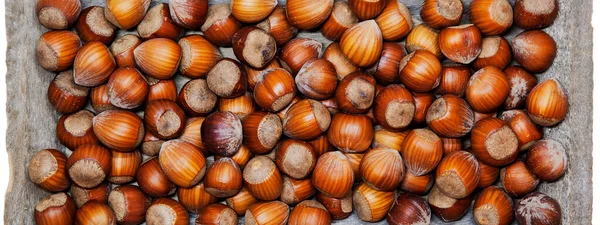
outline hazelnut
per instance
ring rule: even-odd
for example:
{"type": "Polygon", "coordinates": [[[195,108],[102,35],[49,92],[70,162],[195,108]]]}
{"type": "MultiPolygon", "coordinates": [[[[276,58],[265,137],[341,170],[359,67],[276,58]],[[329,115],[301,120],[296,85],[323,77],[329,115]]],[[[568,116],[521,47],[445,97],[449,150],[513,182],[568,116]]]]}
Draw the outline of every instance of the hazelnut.
{"type": "Polygon", "coordinates": [[[50,195],[41,200],[35,207],[34,212],[34,217],[36,225],[43,225],[66,224],[72,224],[74,220],[75,215],[77,208],[73,199],[68,195],[62,192],[50,195]]]}
{"type": "Polygon", "coordinates": [[[502,120],[495,118],[487,118],[489,119],[484,119],[476,123],[471,133],[471,143],[472,151],[482,162],[491,166],[503,166],[508,164],[515,160],[519,152],[518,149],[518,140],[516,135],[510,127],[505,124],[502,120]]]}
{"type": "Polygon", "coordinates": [[[55,149],[45,149],[36,153],[30,160],[28,168],[28,175],[31,181],[45,190],[56,192],[66,190],[71,184],[67,172],[67,157],[61,152],[55,149]]]}
{"type": "Polygon", "coordinates": [[[354,182],[354,173],[348,159],[339,151],[324,153],[318,160],[314,168],[312,178],[312,182],[316,189],[325,194],[331,197],[338,198],[343,198],[344,196],[352,191],[352,186],[354,182]]]}
{"type": "Polygon", "coordinates": [[[84,188],[92,188],[97,186],[109,176],[111,169],[111,151],[99,145],[86,145],[76,148],[68,159],[66,166],[69,176],[74,183],[84,188]]]}
{"type": "Polygon", "coordinates": [[[216,160],[211,164],[206,173],[204,181],[205,187],[206,192],[218,198],[230,197],[236,194],[242,187],[242,172],[237,164],[230,158],[225,157],[216,160]]]}
{"type": "Polygon", "coordinates": [[[417,176],[422,176],[434,170],[442,158],[443,152],[443,147],[441,139],[433,132],[427,129],[413,129],[406,137],[402,146],[402,155],[407,169],[417,176]]]}

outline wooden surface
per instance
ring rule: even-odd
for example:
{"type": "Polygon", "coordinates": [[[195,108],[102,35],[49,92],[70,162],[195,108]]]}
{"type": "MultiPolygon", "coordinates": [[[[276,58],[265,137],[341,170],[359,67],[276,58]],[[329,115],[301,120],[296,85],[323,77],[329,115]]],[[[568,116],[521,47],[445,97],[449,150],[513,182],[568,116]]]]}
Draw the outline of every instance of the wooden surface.
{"type": "MultiPolygon", "coordinates": [[[[7,148],[10,164],[10,183],[6,194],[5,211],[4,217],[7,224],[33,224],[33,209],[38,201],[49,194],[31,183],[26,175],[29,159],[39,150],[45,148],[58,148],[64,150],[55,137],[55,126],[59,115],[53,109],[46,97],[47,86],[55,74],[44,70],[36,64],[34,48],[39,36],[48,30],[39,24],[35,15],[35,0],[6,0],[6,20],[8,45],[7,58],[8,71],[6,76],[8,97],[7,113],[8,117],[7,148]]],[[[560,14],[554,25],[546,30],[558,43],[558,55],[552,68],[543,74],[539,75],[540,81],[550,78],[557,78],[569,94],[570,111],[566,120],[556,127],[545,129],[546,137],[557,140],[566,147],[569,159],[568,171],[562,179],[553,183],[540,184],[539,191],[546,193],[560,202],[563,214],[563,224],[590,224],[592,211],[592,135],[592,90],[593,86],[592,69],[592,29],[591,24],[592,0],[560,0],[560,14]]],[[[419,12],[421,0],[403,0],[411,11],[416,23],[420,23],[419,12]]],[[[327,46],[330,42],[317,33],[302,32],[298,36],[315,38],[327,46]]],[[[343,221],[336,221],[340,224],[365,224],[354,215],[343,221]]],[[[104,0],[83,0],[84,6],[103,5],[104,0]]],[[[472,224],[472,216],[468,215],[456,224],[472,224]]],[[[231,49],[220,48],[226,57],[233,57],[231,49]]],[[[510,32],[509,39],[521,31],[514,27],[510,32]]],[[[210,0],[211,4],[221,2],[230,2],[226,0],[210,0]]],[[[186,79],[178,78],[179,88],[186,79]]],[[[433,224],[444,224],[434,217],[433,224]]],[[[469,4],[471,0],[465,0],[465,5],[469,4]]]]}

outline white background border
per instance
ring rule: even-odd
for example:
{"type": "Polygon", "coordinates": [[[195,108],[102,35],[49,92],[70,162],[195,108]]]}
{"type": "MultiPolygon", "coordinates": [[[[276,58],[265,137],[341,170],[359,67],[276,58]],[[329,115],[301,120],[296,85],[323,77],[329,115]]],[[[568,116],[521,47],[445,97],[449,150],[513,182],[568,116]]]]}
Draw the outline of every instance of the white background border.
{"type": "MultiPolygon", "coordinates": [[[[9,177],[8,160],[6,148],[7,119],[6,114],[6,101],[7,97],[6,88],[6,46],[5,9],[5,1],[1,1],[0,4],[0,215],[0,224],[4,224],[4,197],[9,181],[9,177]]],[[[594,40],[597,40],[594,44],[594,85],[595,87],[593,92],[594,100],[593,106],[594,110],[593,131],[600,131],[600,2],[594,0],[594,10],[592,23],[595,28],[594,32],[594,40]]],[[[593,205],[594,211],[592,220],[594,224],[600,224],[600,148],[594,144],[593,156],[594,158],[593,170],[594,196],[593,205]]],[[[600,139],[600,132],[593,132],[593,143],[600,139]]]]}

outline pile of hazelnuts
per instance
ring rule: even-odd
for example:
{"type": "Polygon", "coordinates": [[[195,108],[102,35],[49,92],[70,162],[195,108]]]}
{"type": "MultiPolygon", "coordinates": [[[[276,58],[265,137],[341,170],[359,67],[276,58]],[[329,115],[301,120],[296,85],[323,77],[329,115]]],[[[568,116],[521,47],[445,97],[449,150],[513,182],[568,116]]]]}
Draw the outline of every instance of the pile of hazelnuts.
{"type": "Polygon", "coordinates": [[[30,181],[53,194],[41,200],[33,211],[37,225],[98,224],[190,224],[191,214],[197,214],[196,224],[237,224],[241,215],[246,224],[330,224],[355,212],[362,221],[374,222],[386,219],[389,224],[429,224],[433,214],[446,223],[461,219],[471,207],[476,224],[505,225],[515,220],[520,224],[561,224],[561,208],[555,199],[535,191],[539,183],[560,180],[567,167],[567,154],[560,142],[544,138],[542,127],[552,127],[564,120],[568,110],[568,97],[558,81],[549,79],[539,82],[535,75],[551,67],[558,51],[555,40],[541,29],[552,25],[558,14],[558,0],[517,0],[513,6],[506,0],[474,0],[467,6],[460,0],[424,0],[419,16],[413,14],[398,0],[287,0],[285,7],[277,5],[277,0],[231,0],[230,4],[208,5],[207,0],[173,0],[150,7],[150,0],[106,0],[106,7],[94,6],[83,9],[80,0],[37,0],[37,15],[41,24],[51,30],[41,36],[36,47],[37,63],[46,70],[57,73],[48,88],[48,99],[60,115],[56,128],[57,140],[69,150],[43,149],[29,161],[30,181]],[[318,31],[334,42],[325,48],[317,40],[295,37],[299,30],[318,31]],[[503,36],[514,24],[524,30],[510,41],[503,36]],[[217,47],[232,47],[236,59],[223,57],[217,47]],[[460,24],[466,10],[471,24],[460,24]]]}

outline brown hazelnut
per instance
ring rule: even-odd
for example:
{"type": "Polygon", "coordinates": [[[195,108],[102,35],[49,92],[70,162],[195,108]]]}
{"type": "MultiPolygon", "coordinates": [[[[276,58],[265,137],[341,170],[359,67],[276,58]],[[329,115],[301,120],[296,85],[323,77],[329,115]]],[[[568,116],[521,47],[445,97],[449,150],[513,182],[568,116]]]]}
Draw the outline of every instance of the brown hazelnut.
{"type": "Polygon", "coordinates": [[[506,74],[496,67],[487,66],[474,73],[470,79],[466,91],[466,100],[474,111],[482,113],[490,113],[496,111],[506,100],[510,92],[510,85],[506,74]]]}
{"type": "Polygon", "coordinates": [[[540,73],[548,69],[552,65],[557,53],[557,44],[552,36],[541,30],[535,30],[531,31],[526,31],[515,36],[512,41],[512,47],[515,60],[525,69],[530,72],[536,73],[540,73]]]}
{"type": "Polygon", "coordinates": [[[303,140],[311,140],[323,134],[329,127],[331,123],[331,117],[324,105],[317,101],[309,99],[304,99],[293,104],[287,111],[283,120],[283,133],[287,136],[291,138],[303,140]]]}
{"type": "Polygon", "coordinates": [[[68,31],[50,31],[43,34],[38,40],[36,48],[36,59],[39,65],[46,70],[56,72],[63,71],[71,67],[82,44],[80,38],[74,32],[68,31]]]}
{"type": "Polygon", "coordinates": [[[236,225],[238,222],[238,218],[234,210],[228,207],[223,204],[212,204],[207,206],[198,212],[198,216],[195,221],[195,224],[209,224],[230,225],[236,225]]]}
{"type": "Polygon", "coordinates": [[[203,182],[205,185],[205,190],[210,194],[218,198],[230,197],[237,194],[242,187],[242,172],[238,165],[230,158],[225,157],[215,160],[210,166],[207,171],[203,182]]]}
{"type": "Polygon", "coordinates": [[[331,224],[331,216],[327,210],[322,204],[317,201],[313,200],[305,200],[296,205],[291,212],[289,216],[288,223],[290,225],[315,224],[313,225],[327,225],[331,224]]]}
{"type": "Polygon", "coordinates": [[[170,14],[174,22],[180,26],[187,29],[192,30],[199,30],[204,23],[205,22],[209,5],[207,0],[173,0],[169,2],[170,14]]]}
{"type": "Polygon", "coordinates": [[[245,94],[235,98],[219,98],[219,102],[217,103],[219,111],[229,111],[235,114],[241,119],[245,118],[249,114],[259,109],[255,103],[253,98],[253,94],[247,91],[245,94]]]}
{"type": "Polygon", "coordinates": [[[504,71],[510,83],[510,90],[509,95],[506,100],[504,104],[504,108],[509,110],[512,109],[520,109],[524,108],[526,101],[527,97],[532,89],[536,86],[538,82],[537,78],[518,66],[508,66],[504,71]]]}
{"type": "Polygon", "coordinates": [[[150,205],[151,201],[137,186],[129,185],[125,185],[114,188],[110,193],[108,199],[108,204],[113,210],[116,216],[118,224],[139,224],[143,222],[145,218],[146,211],[150,205]]]}
{"type": "Polygon", "coordinates": [[[364,113],[368,111],[373,103],[376,94],[375,91],[375,79],[371,76],[362,72],[356,72],[346,76],[341,80],[335,93],[336,100],[338,109],[347,113],[364,113]]]}
{"type": "Polygon", "coordinates": [[[295,95],[296,88],[294,78],[285,69],[279,68],[264,71],[260,76],[258,82],[255,87],[253,96],[256,103],[262,108],[271,112],[276,112],[281,110],[287,106],[291,102],[295,95]]]}
{"type": "Polygon", "coordinates": [[[456,199],[449,197],[442,192],[437,187],[433,187],[431,191],[428,196],[428,202],[432,212],[444,222],[452,222],[460,219],[466,214],[469,209],[471,205],[472,199],[472,194],[466,197],[461,199],[456,199]]]}
{"type": "Polygon", "coordinates": [[[136,69],[132,67],[123,67],[114,71],[110,76],[108,83],[108,96],[111,104],[122,109],[133,109],[142,105],[147,98],[149,90],[149,84],[143,75],[136,69]]]}
{"type": "Polygon", "coordinates": [[[336,113],[333,117],[327,133],[328,139],[332,145],[341,151],[350,153],[354,152],[358,153],[365,152],[370,146],[373,139],[373,128],[371,120],[367,116],[361,115],[356,115],[340,113],[336,113]]]}
{"type": "Polygon", "coordinates": [[[109,176],[111,169],[111,151],[99,145],[83,145],[74,150],[70,157],[68,158],[66,166],[69,176],[74,183],[84,188],[92,188],[97,186],[109,176]]]}
{"type": "Polygon", "coordinates": [[[134,49],[142,43],[139,37],[133,34],[128,34],[116,39],[111,45],[110,49],[114,57],[118,67],[125,67],[127,66],[132,67],[136,66],[134,57],[133,53],[134,49]]]}
{"type": "Polygon", "coordinates": [[[400,85],[393,84],[386,87],[378,93],[374,100],[373,113],[375,118],[383,128],[391,130],[400,130],[409,126],[415,114],[415,109],[414,99],[411,93],[407,89],[400,85]]]}
{"type": "Polygon", "coordinates": [[[551,79],[542,82],[535,86],[528,95],[526,103],[526,110],[532,121],[539,125],[548,127],[549,126],[553,126],[564,120],[568,111],[568,97],[565,91],[561,85],[557,80],[551,79]]]}
{"type": "Polygon", "coordinates": [[[375,190],[370,187],[364,183],[360,183],[355,189],[353,193],[353,206],[357,214],[360,219],[366,222],[376,222],[381,220],[385,218],[388,211],[392,206],[394,202],[395,191],[388,192],[375,190]]]}
{"type": "Polygon", "coordinates": [[[247,77],[245,71],[240,64],[236,61],[232,59],[228,58],[224,58],[220,60],[211,68],[206,76],[206,82],[209,89],[216,95],[220,97],[227,98],[232,98],[240,96],[246,93],[247,85],[247,77]]]}
{"type": "Polygon", "coordinates": [[[408,8],[400,1],[386,0],[386,4],[383,10],[380,15],[375,18],[376,22],[380,28],[384,40],[389,41],[396,41],[404,37],[409,33],[413,26],[413,22],[412,17],[408,8]]]}
{"type": "Polygon", "coordinates": [[[172,19],[170,13],[169,4],[165,3],[159,3],[151,8],[137,27],[137,31],[141,38],[145,39],[162,38],[167,38],[171,39],[176,40],[183,34],[184,30],[175,23],[172,19]]]}
{"type": "Polygon", "coordinates": [[[131,0],[127,1],[115,0],[107,0],[105,10],[105,17],[114,25],[122,29],[127,30],[132,28],[138,25],[142,21],[148,10],[151,2],[150,0],[131,0]]]}
{"type": "Polygon", "coordinates": [[[270,159],[264,156],[256,156],[250,160],[244,169],[243,176],[244,185],[255,198],[262,200],[271,201],[276,199],[280,196],[282,189],[282,177],[275,163],[270,159]]]}
{"type": "Polygon", "coordinates": [[[425,0],[421,9],[420,14],[422,21],[431,27],[437,29],[441,29],[449,26],[453,26],[458,25],[462,17],[464,9],[463,2],[459,0],[425,0]]]}
{"type": "Polygon", "coordinates": [[[149,102],[154,100],[165,99],[173,101],[177,101],[177,88],[174,80],[171,79],[167,80],[158,80],[150,77],[146,77],[150,85],[150,87],[146,101],[149,102]]]}
{"type": "Polygon", "coordinates": [[[274,114],[262,111],[259,111],[248,114],[242,121],[244,140],[244,144],[252,153],[261,154],[267,153],[273,149],[281,136],[283,128],[280,120],[278,116],[274,114]]]}
{"type": "Polygon", "coordinates": [[[178,202],[172,199],[168,198],[159,198],[154,200],[148,209],[146,213],[146,222],[148,225],[159,224],[163,224],[184,225],[189,224],[189,215],[185,208],[178,202]]]}
{"type": "Polygon", "coordinates": [[[417,50],[414,52],[409,54],[402,59],[399,64],[400,80],[406,88],[414,92],[429,92],[438,86],[441,78],[442,66],[438,58],[430,52],[425,50],[417,50]]]}
{"type": "Polygon", "coordinates": [[[236,33],[242,26],[241,22],[234,18],[232,14],[231,9],[229,4],[216,4],[209,6],[206,20],[200,29],[208,40],[212,43],[218,46],[231,46],[233,37],[236,33]]]}
{"type": "Polygon", "coordinates": [[[177,102],[180,107],[185,111],[187,115],[194,116],[204,116],[209,114],[216,106],[218,100],[218,96],[210,90],[206,80],[202,79],[194,79],[187,82],[181,89],[177,97],[177,102]]]}
{"type": "Polygon", "coordinates": [[[438,37],[438,42],[442,53],[449,59],[457,63],[468,64],[475,60],[482,50],[482,35],[479,29],[474,24],[464,24],[464,25],[448,27],[441,30],[438,37]]]}
{"type": "Polygon", "coordinates": [[[115,214],[111,208],[107,205],[103,203],[100,203],[96,201],[89,201],[80,207],[77,211],[75,215],[75,224],[82,225],[91,225],[100,224],[113,225],[117,225],[117,218],[115,214]]]}
{"type": "Polygon", "coordinates": [[[140,152],[136,150],[128,152],[111,151],[111,171],[108,176],[108,181],[115,184],[123,184],[128,183],[134,181],[136,173],[142,161],[142,156],[140,152]]]}
{"type": "Polygon", "coordinates": [[[180,203],[189,211],[193,213],[199,213],[202,209],[208,205],[218,202],[218,198],[212,195],[207,192],[205,187],[204,182],[201,182],[189,188],[178,187],[177,192],[177,198],[180,203]]]}
{"type": "Polygon", "coordinates": [[[452,95],[444,95],[433,102],[428,111],[426,117],[426,121],[429,128],[437,134],[444,137],[451,137],[455,138],[464,136],[470,132],[474,125],[474,117],[473,112],[467,102],[459,97],[452,95]]]}
{"type": "Polygon", "coordinates": [[[444,158],[439,165],[436,172],[436,185],[440,190],[442,192],[449,197],[458,199],[467,197],[476,189],[480,178],[480,166],[475,156],[472,154],[465,151],[456,151],[444,157],[444,158]]]}
{"type": "Polygon", "coordinates": [[[345,76],[351,73],[355,72],[360,69],[353,64],[352,64],[346,56],[341,51],[339,43],[333,41],[325,50],[323,53],[323,57],[331,62],[334,66],[336,70],[338,76],[338,80],[342,80],[345,76]]]}
{"type": "Polygon", "coordinates": [[[339,41],[345,31],[358,22],[357,16],[347,1],[335,1],[333,6],[332,11],[328,18],[322,26],[320,30],[324,37],[330,40],[335,41],[339,41]]]}
{"type": "Polygon", "coordinates": [[[158,157],[161,169],[169,180],[178,186],[188,188],[196,184],[201,181],[205,174],[206,168],[206,162],[203,154],[193,145],[180,140],[171,140],[163,143],[158,157]]]}
{"type": "Polygon", "coordinates": [[[72,224],[74,220],[75,215],[77,208],[72,198],[68,195],[62,192],[50,195],[44,198],[35,206],[34,213],[34,217],[36,225],[43,225],[66,224],[72,224]]]}
{"type": "Polygon", "coordinates": [[[338,198],[342,198],[352,191],[352,186],[354,182],[354,173],[348,159],[339,151],[324,153],[318,160],[313,171],[312,182],[316,189],[325,194],[331,197],[338,198]]]}
{"type": "Polygon", "coordinates": [[[251,206],[246,212],[244,218],[244,223],[249,225],[256,224],[284,224],[288,221],[289,215],[289,206],[281,201],[272,201],[266,202],[257,203],[251,206]]]}
{"type": "Polygon", "coordinates": [[[184,111],[174,102],[166,99],[162,99],[160,100],[155,100],[148,103],[144,111],[144,122],[146,129],[159,138],[164,139],[171,139],[179,136],[184,130],[186,119],[184,111]]]}
{"type": "Polygon", "coordinates": [[[104,9],[99,6],[91,6],[82,11],[75,25],[75,28],[77,32],[83,40],[85,42],[99,41],[107,45],[111,44],[117,33],[116,27],[107,20],[104,15],[104,9]]]}
{"type": "Polygon", "coordinates": [[[532,121],[525,111],[519,110],[510,110],[502,113],[500,117],[513,131],[516,135],[519,142],[519,149],[522,151],[528,150],[536,141],[540,140],[543,136],[543,132],[541,128],[534,123],[532,121]]]}
{"type": "Polygon", "coordinates": [[[500,69],[503,69],[509,65],[512,59],[512,54],[510,46],[508,42],[503,37],[499,36],[491,36],[483,38],[482,43],[482,51],[472,65],[473,69],[478,70],[487,66],[493,66],[500,69]]]}
{"type": "Polygon", "coordinates": [[[515,218],[518,224],[561,224],[562,220],[562,216],[560,204],[556,200],[549,196],[545,194],[537,192],[533,192],[523,198],[519,200],[515,207],[515,218]]]}
{"type": "Polygon", "coordinates": [[[387,222],[392,225],[407,225],[426,224],[430,224],[431,218],[431,210],[427,202],[420,197],[416,195],[408,193],[403,193],[398,195],[394,202],[394,205],[387,214],[387,222]]]}
{"type": "Polygon", "coordinates": [[[340,40],[340,49],[348,59],[351,62],[355,65],[361,67],[369,67],[376,63],[379,58],[380,58],[383,46],[383,40],[382,31],[374,20],[365,20],[367,21],[360,22],[354,25],[344,32],[340,40]]]}
{"type": "Polygon", "coordinates": [[[70,149],[73,150],[80,146],[90,144],[95,144],[100,143],[94,132],[92,127],[92,123],[94,114],[87,110],[82,110],[73,114],[66,114],[60,117],[57,123],[56,130],[56,135],[61,144],[70,149]]]}
{"type": "MultiPolygon", "coordinates": [[[[181,61],[179,67],[179,71],[183,75],[192,78],[204,78],[209,71],[222,57],[218,49],[209,41],[204,36],[198,35],[190,35],[180,39],[177,43],[181,46],[182,52],[181,61]]],[[[206,2],[205,0],[199,0],[199,2],[206,2]]]]}
{"type": "Polygon", "coordinates": [[[507,31],[511,26],[513,22],[513,11],[510,2],[507,0],[479,0],[471,2],[469,10],[469,17],[470,21],[476,25],[480,29],[483,34],[488,36],[497,35],[501,34],[507,31]]]}
{"type": "Polygon", "coordinates": [[[61,152],[55,149],[45,149],[36,153],[30,160],[28,168],[28,176],[31,181],[45,190],[56,192],[66,190],[72,184],[67,173],[67,157],[61,152]]]}
{"type": "Polygon", "coordinates": [[[299,180],[284,176],[283,181],[282,194],[281,192],[280,200],[286,203],[286,204],[293,205],[301,201],[303,201],[313,196],[316,191],[315,187],[311,184],[311,179],[307,179],[299,180]]]}
{"type": "Polygon", "coordinates": [[[42,25],[50,29],[66,29],[73,25],[78,18],[80,14],[82,7],[81,1],[77,0],[37,0],[36,7],[36,14],[39,21],[42,25]]]}
{"type": "Polygon", "coordinates": [[[397,150],[386,148],[375,148],[366,153],[360,162],[360,173],[362,178],[366,184],[375,189],[385,191],[392,191],[396,189],[401,182],[404,176],[404,165],[402,158],[397,150]]]}
{"type": "Polygon", "coordinates": [[[104,181],[96,187],[87,189],[76,185],[72,185],[70,189],[70,193],[76,203],[77,207],[81,207],[84,204],[89,201],[97,201],[101,203],[107,203],[111,185],[108,181],[104,181]]]}
{"type": "Polygon", "coordinates": [[[434,170],[442,158],[443,154],[443,147],[441,139],[433,132],[427,129],[413,129],[406,137],[402,146],[402,155],[407,169],[417,176],[422,176],[434,170]]]}
{"type": "Polygon", "coordinates": [[[495,118],[487,118],[489,119],[484,119],[476,123],[472,130],[470,139],[471,143],[472,151],[482,162],[491,166],[503,166],[508,164],[515,160],[519,152],[518,149],[518,140],[516,135],[509,126],[505,124],[502,120],[495,118]]]}
{"type": "Polygon", "coordinates": [[[172,194],[176,191],[176,186],[170,181],[165,173],[162,169],[160,165],[158,157],[154,157],[147,160],[141,164],[137,171],[136,176],[136,180],[139,186],[143,192],[153,197],[164,197],[172,194]]]}
{"type": "Polygon", "coordinates": [[[116,67],[116,62],[110,50],[101,42],[93,41],[85,44],[77,53],[73,66],[73,70],[74,82],[79,85],[89,87],[93,87],[98,86],[106,82],[109,78],[111,74],[116,67]]]}
{"type": "Polygon", "coordinates": [[[475,221],[479,224],[490,224],[507,225],[512,222],[514,217],[513,212],[513,203],[511,198],[503,191],[498,187],[492,186],[483,190],[480,195],[476,199],[473,208],[473,214],[475,221]]]}
{"type": "Polygon", "coordinates": [[[303,179],[309,175],[312,171],[316,163],[317,159],[313,146],[303,141],[291,139],[287,139],[278,143],[277,147],[275,149],[275,162],[280,170],[285,174],[295,179],[303,179]]]}
{"type": "Polygon", "coordinates": [[[531,173],[524,162],[520,160],[518,160],[504,168],[500,169],[500,180],[503,187],[507,194],[514,197],[520,197],[530,193],[536,189],[539,183],[539,181],[535,175],[531,173]]]}
{"type": "Polygon", "coordinates": [[[229,157],[235,154],[242,144],[243,136],[243,129],[241,121],[234,113],[227,111],[218,111],[220,112],[215,112],[205,118],[201,126],[201,139],[206,149],[217,155],[229,157]]]}
{"type": "Polygon", "coordinates": [[[538,29],[544,28],[550,26],[554,22],[558,15],[559,7],[559,1],[555,0],[534,1],[532,0],[516,0],[514,6],[514,21],[516,25],[522,28],[527,30],[538,29]]]}
{"type": "Polygon", "coordinates": [[[330,14],[333,8],[334,0],[319,0],[315,1],[295,0],[286,1],[287,17],[291,24],[299,29],[306,30],[314,29],[326,21],[330,14]]]}
{"type": "Polygon", "coordinates": [[[298,32],[297,28],[293,26],[289,21],[286,14],[286,9],[282,6],[275,6],[275,7],[269,16],[255,26],[270,34],[275,40],[277,45],[279,46],[283,45],[295,36],[298,32]]]}
{"type": "Polygon", "coordinates": [[[526,163],[531,172],[537,176],[542,181],[555,181],[564,175],[568,166],[567,161],[567,155],[564,146],[556,141],[550,139],[546,139],[537,142],[533,145],[527,154],[526,163]]]}
{"type": "MultiPolygon", "coordinates": [[[[259,201],[245,188],[242,188],[237,194],[225,200],[226,204],[236,212],[238,216],[243,216],[246,211],[246,210],[259,201]]],[[[215,197],[215,201],[217,200],[215,197]]]]}

